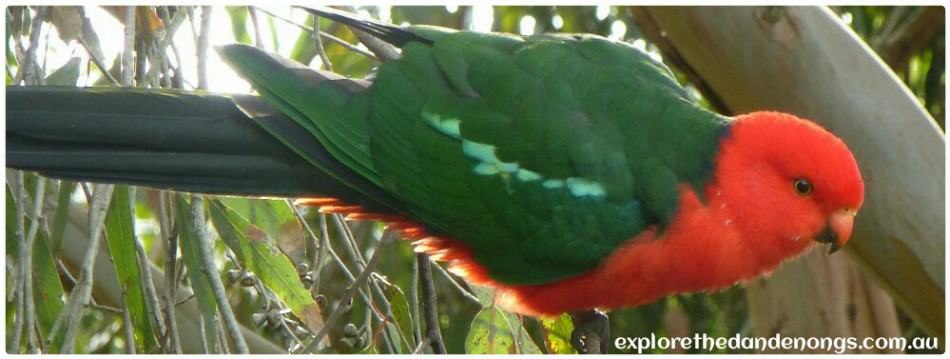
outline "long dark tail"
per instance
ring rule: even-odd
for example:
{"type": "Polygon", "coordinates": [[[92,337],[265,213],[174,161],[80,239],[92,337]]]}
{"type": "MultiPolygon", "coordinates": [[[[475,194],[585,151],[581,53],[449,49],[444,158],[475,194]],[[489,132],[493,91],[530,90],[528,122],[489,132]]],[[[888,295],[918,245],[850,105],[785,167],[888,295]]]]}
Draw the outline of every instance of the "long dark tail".
{"type": "MultiPolygon", "coordinates": [[[[103,88],[39,87],[7,87],[7,167],[36,171],[46,176],[74,180],[138,185],[189,192],[262,196],[303,197],[334,197],[379,213],[393,212],[393,208],[359,192],[337,178],[347,169],[334,167],[337,177],[330,176],[295,153],[254,121],[261,121],[278,125],[289,132],[306,133],[293,122],[276,111],[259,110],[268,107],[261,99],[241,97],[242,106],[256,107],[254,118],[242,112],[231,97],[183,92],[103,88]]],[[[333,161],[312,138],[306,147],[310,153],[333,161]]]]}

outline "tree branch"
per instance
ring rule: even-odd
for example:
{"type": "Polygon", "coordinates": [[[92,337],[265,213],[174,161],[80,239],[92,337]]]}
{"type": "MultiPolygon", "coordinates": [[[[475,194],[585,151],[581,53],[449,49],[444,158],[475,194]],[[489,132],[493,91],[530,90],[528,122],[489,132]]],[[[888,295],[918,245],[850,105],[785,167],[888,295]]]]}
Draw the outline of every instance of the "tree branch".
{"type": "Polygon", "coordinates": [[[446,350],[441,333],[437,309],[437,300],[430,265],[431,262],[427,254],[422,253],[416,253],[416,259],[419,269],[418,273],[420,280],[422,295],[422,307],[424,319],[426,323],[426,333],[425,337],[431,340],[433,352],[436,354],[445,354],[446,350]]]}
{"type": "Polygon", "coordinates": [[[223,283],[218,275],[213,256],[213,242],[207,229],[204,214],[204,201],[202,196],[198,195],[192,195],[192,215],[194,218],[198,241],[199,259],[202,264],[202,269],[204,270],[218,305],[218,309],[221,314],[228,333],[234,342],[236,349],[239,354],[248,354],[249,350],[230,305],[223,283]]]}
{"type": "Polygon", "coordinates": [[[343,307],[352,300],[357,291],[369,278],[383,252],[384,246],[390,242],[393,236],[388,232],[381,240],[379,246],[373,254],[366,266],[356,279],[350,285],[344,293],[336,307],[330,315],[324,322],[324,326],[314,337],[311,343],[305,348],[305,352],[312,352],[327,333],[330,327],[340,318],[344,311],[343,307]]]}

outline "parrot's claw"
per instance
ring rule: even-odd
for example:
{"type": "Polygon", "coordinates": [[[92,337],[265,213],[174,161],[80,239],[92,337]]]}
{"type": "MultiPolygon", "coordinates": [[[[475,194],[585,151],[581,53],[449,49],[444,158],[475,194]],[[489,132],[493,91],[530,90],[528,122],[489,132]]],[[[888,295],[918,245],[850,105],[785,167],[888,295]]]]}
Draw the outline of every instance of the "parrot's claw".
{"type": "Polygon", "coordinates": [[[574,324],[574,329],[571,336],[571,343],[578,352],[582,354],[606,354],[609,340],[609,317],[602,312],[595,309],[587,311],[570,313],[574,324]]]}

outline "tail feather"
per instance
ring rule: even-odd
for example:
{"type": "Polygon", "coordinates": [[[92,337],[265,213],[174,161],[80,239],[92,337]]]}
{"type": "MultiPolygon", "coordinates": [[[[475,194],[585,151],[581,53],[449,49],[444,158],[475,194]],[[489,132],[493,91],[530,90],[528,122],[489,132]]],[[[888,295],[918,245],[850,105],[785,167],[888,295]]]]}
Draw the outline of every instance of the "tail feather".
{"type": "Polygon", "coordinates": [[[396,46],[401,47],[410,42],[415,41],[430,45],[433,44],[431,40],[418,36],[412,32],[397,26],[387,23],[368,18],[360,17],[354,14],[348,13],[325,7],[317,8],[299,7],[302,9],[315,15],[326,18],[367,33],[386,42],[396,46]]]}
{"type": "MultiPolygon", "coordinates": [[[[7,87],[7,167],[36,171],[47,176],[75,180],[129,184],[192,192],[262,196],[301,197],[334,197],[376,212],[391,213],[398,211],[394,201],[388,200],[382,192],[374,193],[380,200],[357,190],[338,178],[359,178],[339,163],[334,163],[319,143],[298,138],[297,142],[306,144],[308,156],[315,156],[339,173],[334,177],[303,158],[254,121],[277,124],[286,131],[295,133],[295,122],[275,111],[259,111],[256,117],[249,116],[237,106],[231,97],[183,92],[102,88],[34,87],[7,87]]],[[[261,99],[247,97],[242,99],[247,107],[267,108],[261,99]]]]}

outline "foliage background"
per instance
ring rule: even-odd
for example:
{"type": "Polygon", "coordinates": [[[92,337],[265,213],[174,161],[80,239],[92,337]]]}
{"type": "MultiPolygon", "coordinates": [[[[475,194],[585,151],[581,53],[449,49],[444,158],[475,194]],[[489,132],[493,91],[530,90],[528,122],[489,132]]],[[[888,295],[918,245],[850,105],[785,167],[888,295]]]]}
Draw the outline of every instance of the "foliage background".
{"type": "MultiPolygon", "coordinates": [[[[326,330],[327,338],[315,351],[333,353],[407,353],[432,350],[423,341],[416,256],[407,242],[382,242],[383,230],[379,223],[345,222],[340,217],[291,206],[287,201],[208,197],[201,216],[191,213],[198,197],[149,189],[115,186],[106,216],[103,254],[111,256],[123,285],[124,300],[110,303],[100,291],[104,280],[96,273],[93,292],[94,304],[81,311],[73,351],[79,353],[170,353],[178,350],[166,334],[171,322],[154,309],[164,293],[151,294],[140,278],[147,268],[133,252],[137,240],[150,262],[166,273],[174,266],[169,282],[197,291],[197,296],[180,299],[214,306],[214,299],[203,295],[187,245],[203,232],[196,228],[204,219],[210,225],[218,276],[225,281],[229,304],[240,324],[276,346],[256,349],[302,352],[333,311],[343,312],[326,330]],[[343,300],[350,286],[378,251],[383,253],[351,302],[343,300]],[[178,261],[168,262],[169,229],[177,228],[178,261]],[[295,210],[308,220],[308,227],[298,221],[295,210]]],[[[311,17],[286,8],[139,6],[131,16],[124,7],[6,7],[6,84],[106,86],[124,84],[146,87],[248,91],[250,87],[225,69],[208,45],[235,42],[251,43],[316,67],[326,67],[325,59],[336,72],[355,77],[368,76],[379,62],[351,48],[359,45],[355,36],[343,27],[322,19],[319,28],[348,45],[323,37],[325,60],[308,28],[314,25],[311,17]],[[129,19],[135,18],[135,34],[126,45],[123,31],[129,19]]],[[[62,253],[71,225],[82,227],[84,217],[97,212],[88,205],[100,186],[45,179],[8,170],[6,195],[7,221],[6,341],[8,352],[61,352],[64,329],[47,341],[59,317],[70,311],[69,297],[77,286],[78,264],[62,253]],[[28,308],[23,300],[22,248],[35,222],[38,226],[31,262],[34,308],[28,308]],[[15,337],[25,311],[35,311],[37,344],[31,346],[26,335],[15,337]],[[33,203],[44,204],[34,217],[33,203]]],[[[945,113],[945,39],[942,7],[843,6],[831,8],[862,37],[903,80],[943,129],[945,113]]],[[[570,32],[593,33],[632,43],[662,60],[662,55],[637,26],[633,12],[627,7],[440,6],[436,7],[360,7],[361,13],[396,23],[424,24],[515,33],[570,32]]],[[[447,352],[569,352],[570,321],[565,317],[547,323],[502,312],[491,305],[491,294],[468,286],[439,267],[432,268],[438,303],[438,319],[447,352]]],[[[750,319],[743,288],[736,286],[718,293],[676,295],[641,307],[611,312],[611,333],[624,337],[683,336],[704,332],[716,338],[750,333],[750,319]]],[[[181,341],[201,341],[201,349],[214,352],[234,350],[234,344],[222,344],[225,325],[207,326],[203,337],[180,337],[181,341]]],[[[927,336],[903,314],[898,329],[907,338],[927,336]]],[[[222,320],[220,313],[206,309],[200,317],[205,324],[222,320]]],[[[672,69],[697,98],[703,96],[677,68],[672,69]]]]}

